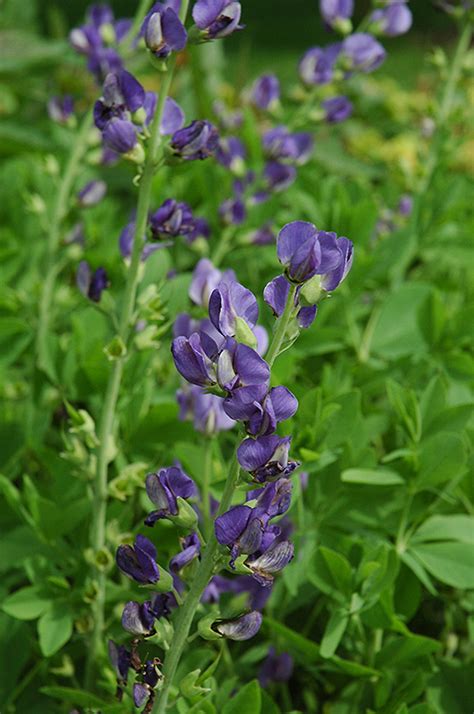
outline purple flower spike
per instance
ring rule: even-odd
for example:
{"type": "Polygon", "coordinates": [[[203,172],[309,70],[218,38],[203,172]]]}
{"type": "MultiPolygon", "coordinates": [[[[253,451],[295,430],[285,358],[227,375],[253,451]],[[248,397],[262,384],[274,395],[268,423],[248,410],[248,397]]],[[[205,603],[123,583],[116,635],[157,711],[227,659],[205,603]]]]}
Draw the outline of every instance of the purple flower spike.
{"type": "Polygon", "coordinates": [[[96,205],[103,199],[107,191],[107,184],[103,181],[99,180],[95,180],[87,183],[78,193],[77,198],[80,207],[84,208],[96,205]]]}
{"type": "Polygon", "coordinates": [[[393,2],[386,7],[376,10],[370,15],[370,29],[376,33],[391,37],[397,36],[406,33],[411,27],[413,18],[410,10],[405,2],[393,2]]]}
{"type": "Polygon", "coordinates": [[[256,557],[251,557],[246,560],[246,565],[251,568],[253,572],[253,576],[261,585],[266,586],[272,584],[274,574],[281,571],[291,560],[294,554],[294,547],[291,542],[274,540],[270,547],[261,554],[256,557]]]}
{"type": "Polygon", "coordinates": [[[219,285],[212,293],[209,300],[209,316],[212,323],[217,330],[223,335],[229,337],[234,337],[238,329],[237,319],[243,320],[250,329],[254,327],[258,319],[258,306],[257,301],[252,292],[237,282],[232,280],[223,280],[219,285]]]}
{"type": "Polygon", "coordinates": [[[230,392],[241,387],[252,385],[264,385],[268,386],[270,375],[270,369],[268,365],[258,354],[255,350],[244,344],[234,344],[230,347],[223,350],[218,357],[217,368],[217,381],[223,390],[230,392]]]}
{"type": "Polygon", "coordinates": [[[223,636],[231,640],[242,641],[250,639],[259,631],[263,620],[261,613],[257,611],[253,611],[233,620],[224,620],[220,621],[214,625],[214,629],[223,636]]]}
{"type": "Polygon", "coordinates": [[[146,17],[142,27],[147,48],[159,59],[164,59],[168,57],[172,51],[180,51],[185,47],[187,39],[187,33],[175,10],[171,7],[166,7],[160,3],[156,3],[146,17]]]}
{"type": "Polygon", "coordinates": [[[151,602],[147,601],[143,604],[133,601],[129,601],[125,606],[123,611],[121,620],[122,626],[127,632],[137,636],[149,636],[155,632],[153,627],[155,618],[151,602]]]}
{"type": "Polygon", "coordinates": [[[177,498],[180,497],[186,499],[196,495],[197,491],[196,487],[192,479],[178,466],[172,466],[167,468],[161,469],[157,472],[148,474],[146,478],[146,489],[148,497],[158,509],[148,515],[145,521],[145,525],[152,526],[159,519],[178,515],[178,505],[177,498]]]}
{"type": "Polygon", "coordinates": [[[336,43],[325,48],[315,47],[308,50],[300,61],[299,68],[299,73],[303,82],[308,85],[322,85],[331,82],[333,78],[335,63],[338,57],[342,47],[342,43],[336,43]]]}
{"type": "Polygon", "coordinates": [[[288,476],[299,464],[295,461],[289,461],[288,454],[291,442],[291,437],[280,437],[274,434],[272,435],[258,437],[257,439],[248,438],[243,441],[238,448],[237,453],[238,459],[241,467],[252,475],[256,481],[261,483],[267,481],[275,480],[277,478],[288,476]]]}
{"type": "Polygon", "coordinates": [[[333,291],[340,285],[345,278],[352,267],[353,257],[353,243],[348,239],[344,237],[340,237],[337,241],[338,246],[341,250],[342,256],[342,260],[334,270],[330,271],[324,275],[321,281],[321,287],[327,291],[333,291]]]}
{"type": "MultiPolygon", "coordinates": [[[[210,387],[216,385],[214,366],[209,355],[209,342],[210,338],[206,338],[203,333],[194,333],[188,338],[180,336],[174,339],[172,345],[172,353],[175,363],[176,369],[189,383],[204,387],[210,387]]],[[[217,350],[215,343],[213,347],[217,350]]]]}
{"type": "Polygon", "coordinates": [[[295,221],[283,227],[279,234],[277,241],[277,251],[280,262],[286,269],[289,279],[297,283],[303,283],[314,275],[327,273],[338,267],[343,258],[341,250],[338,245],[336,234],[319,231],[312,223],[301,221],[295,221]]]}
{"type": "Polygon", "coordinates": [[[280,84],[278,78],[273,74],[266,74],[256,79],[251,90],[251,100],[254,105],[260,109],[266,111],[274,109],[278,104],[280,96],[280,84]]]}
{"type": "Polygon", "coordinates": [[[150,222],[151,230],[155,237],[160,238],[167,236],[176,237],[181,235],[186,236],[190,235],[194,231],[195,225],[194,218],[190,206],[184,202],[178,202],[173,199],[167,199],[150,217],[150,222]]]}
{"type": "Polygon", "coordinates": [[[104,130],[108,122],[113,118],[124,119],[129,119],[131,115],[143,107],[146,99],[146,94],[144,88],[128,71],[122,70],[115,73],[110,73],[106,76],[103,87],[103,96],[94,104],[94,120],[95,124],[100,130],[104,130]]]}
{"type": "Polygon", "coordinates": [[[236,420],[245,422],[247,433],[256,436],[268,435],[274,432],[278,423],[293,416],[299,404],[293,394],[283,386],[274,387],[266,395],[266,385],[253,385],[234,390],[230,396],[224,400],[224,408],[229,417],[236,420]]]}
{"type": "Polygon", "coordinates": [[[138,145],[137,130],[132,122],[125,120],[115,118],[108,122],[103,132],[103,139],[105,146],[120,154],[131,154],[138,145]]]}
{"type": "Polygon", "coordinates": [[[210,122],[202,120],[195,120],[190,125],[179,130],[172,135],[171,146],[176,155],[185,160],[202,160],[214,154],[217,148],[218,140],[218,133],[216,129],[210,122]]]}
{"type": "Polygon", "coordinates": [[[378,68],[383,62],[386,56],[386,52],[380,43],[371,35],[367,33],[355,33],[345,39],[342,45],[342,54],[347,64],[347,69],[354,71],[359,71],[369,73],[378,68]]]}
{"type": "Polygon", "coordinates": [[[128,545],[122,545],[117,549],[116,558],[117,565],[123,573],[140,584],[152,584],[156,582],[160,579],[160,574],[158,566],[156,562],[156,549],[152,542],[147,538],[141,535],[136,535],[134,546],[128,545]]]}
{"type": "MultiPolygon", "coordinates": [[[[265,286],[263,295],[265,301],[271,308],[275,317],[279,317],[283,314],[288,296],[290,286],[288,281],[283,274],[275,278],[265,286]]],[[[297,319],[298,325],[302,328],[307,328],[311,325],[315,318],[317,309],[316,306],[310,306],[308,307],[300,307],[297,314],[297,319]]],[[[295,306],[299,305],[298,291],[295,297],[295,306]]]]}
{"type": "Polygon", "coordinates": [[[353,0],[320,0],[320,11],[324,21],[332,28],[344,30],[347,28],[350,32],[350,23],[347,22],[352,16],[354,8],[354,4],[353,0]]]}
{"type": "Polygon", "coordinates": [[[99,302],[101,298],[102,293],[109,285],[107,274],[104,268],[101,267],[97,268],[92,274],[89,264],[85,261],[81,261],[77,270],[76,280],[78,288],[83,295],[94,302],[99,302]]]}
{"type": "Polygon", "coordinates": [[[277,655],[274,648],[270,647],[267,656],[262,665],[259,671],[258,678],[261,686],[265,688],[272,683],[283,683],[288,681],[291,677],[293,670],[293,660],[290,654],[286,652],[277,655]]]}
{"type": "Polygon", "coordinates": [[[346,96],[338,96],[323,101],[322,105],[325,115],[325,120],[330,123],[338,123],[345,120],[351,116],[353,109],[353,104],[346,96]]]}
{"type": "Polygon", "coordinates": [[[241,6],[239,2],[235,2],[231,0],[197,0],[193,8],[192,16],[194,21],[205,39],[216,39],[225,37],[242,28],[239,24],[241,13],[241,6]]]}

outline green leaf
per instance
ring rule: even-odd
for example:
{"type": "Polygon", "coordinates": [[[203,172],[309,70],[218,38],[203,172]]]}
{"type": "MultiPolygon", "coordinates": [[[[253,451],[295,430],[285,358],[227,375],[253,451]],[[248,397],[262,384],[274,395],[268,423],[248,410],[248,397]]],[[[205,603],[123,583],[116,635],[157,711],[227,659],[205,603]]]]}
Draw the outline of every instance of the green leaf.
{"type": "MultiPolygon", "coordinates": [[[[97,708],[101,710],[108,711],[112,709],[117,709],[118,705],[112,705],[93,694],[85,691],[68,687],[58,686],[45,686],[40,689],[40,692],[50,697],[79,706],[97,708]]],[[[123,712],[123,705],[119,705],[121,706],[123,712]]]]}
{"type": "Polygon", "coordinates": [[[40,648],[44,656],[49,657],[56,653],[70,639],[73,629],[73,619],[71,613],[55,606],[43,614],[38,622],[38,632],[40,648]]]}
{"type": "Polygon", "coordinates": [[[352,589],[352,569],[347,559],[337,552],[323,546],[321,546],[314,557],[313,568],[308,577],[313,584],[323,592],[334,597],[339,600],[345,600],[351,595],[352,589]]]}
{"type": "Polygon", "coordinates": [[[326,626],[320,646],[320,653],[323,658],[328,658],[333,656],[343,636],[350,618],[347,613],[339,610],[336,610],[331,616],[326,626]]]}
{"type": "Polygon", "coordinates": [[[427,637],[415,635],[411,635],[407,637],[398,637],[388,642],[380,651],[377,656],[376,661],[377,666],[381,668],[387,667],[396,669],[399,664],[437,652],[441,649],[441,644],[435,640],[427,637]]]}
{"type": "Polygon", "coordinates": [[[260,686],[257,680],[253,680],[247,684],[229,701],[225,705],[222,710],[222,714],[241,714],[245,711],[245,714],[260,714],[261,710],[261,693],[260,686]]]}
{"type": "Polygon", "coordinates": [[[430,286],[419,283],[406,283],[395,291],[388,294],[383,304],[372,336],[371,349],[377,354],[387,359],[397,359],[405,355],[412,355],[426,351],[427,345],[419,327],[417,316],[417,309],[424,301],[431,290],[430,286]]]}
{"type": "Polygon", "coordinates": [[[413,554],[433,576],[442,582],[457,588],[474,588],[474,552],[471,544],[456,542],[442,542],[429,544],[420,544],[410,549],[413,554]]]}
{"type": "Polygon", "coordinates": [[[419,459],[418,485],[423,487],[428,486],[437,486],[455,479],[465,467],[466,461],[465,449],[462,439],[456,434],[448,432],[440,432],[422,441],[419,459]]]}
{"type": "Polygon", "coordinates": [[[413,555],[406,551],[400,554],[400,557],[402,561],[413,573],[432,595],[436,597],[437,592],[424,568],[413,555]]]}
{"type": "Polygon", "coordinates": [[[474,516],[463,514],[454,514],[450,515],[435,515],[426,520],[417,530],[410,539],[413,543],[419,542],[440,541],[446,541],[451,540],[466,543],[474,544],[474,516]]]}
{"type": "Polygon", "coordinates": [[[361,484],[380,486],[387,486],[403,484],[404,480],[399,474],[391,470],[379,469],[359,469],[355,468],[343,471],[341,475],[341,481],[346,483],[361,484]]]}
{"type": "Polygon", "coordinates": [[[438,671],[432,678],[428,684],[427,691],[427,696],[429,703],[436,707],[436,714],[470,714],[472,711],[472,684],[474,680],[474,663],[463,664],[455,662],[441,662],[438,671]]]}
{"type": "Polygon", "coordinates": [[[262,699],[262,714],[281,714],[281,710],[270,696],[266,691],[262,689],[261,691],[262,699]]]}
{"type": "Polygon", "coordinates": [[[314,642],[301,635],[288,627],[270,617],[265,617],[264,622],[270,631],[280,636],[284,641],[286,646],[297,653],[303,656],[310,665],[320,658],[320,653],[318,645],[314,642]]]}
{"type": "Polygon", "coordinates": [[[5,599],[2,605],[3,611],[10,616],[20,620],[30,620],[35,619],[44,613],[46,609],[50,606],[50,601],[39,594],[39,588],[30,586],[20,589],[5,599]]]}

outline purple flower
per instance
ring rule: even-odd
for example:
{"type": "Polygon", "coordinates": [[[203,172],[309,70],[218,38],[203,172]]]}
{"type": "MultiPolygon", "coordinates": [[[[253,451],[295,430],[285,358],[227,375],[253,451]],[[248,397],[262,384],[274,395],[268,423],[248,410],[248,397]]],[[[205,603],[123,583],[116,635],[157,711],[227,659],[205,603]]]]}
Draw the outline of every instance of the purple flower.
{"type": "Polygon", "coordinates": [[[115,21],[111,8],[107,5],[93,5],[89,11],[86,24],[72,30],[69,37],[71,44],[77,52],[86,56],[88,69],[92,72],[98,81],[102,80],[108,72],[121,70],[122,61],[116,50],[108,45],[121,41],[128,33],[132,25],[131,21],[123,19],[115,21]]]}
{"type": "Polygon", "coordinates": [[[311,134],[306,132],[292,133],[284,126],[280,126],[266,132],[263,136],[262,141],[264,152],[268,158],[277,161],[289,161],[300,165],[306,162],[310,158],[313,148],[313,138],[311,134]]]}
{"type": "Polygon", "coordinates": [[[235,279],[234,271],[226,271],[224,274],[214,266],[210,260],[203,258],[197,264],[194,270],[191,284],[189,290],[189,296],[195,304],[207,308],[210,296],[213,291],[219,284],[224,276],[228,279],[235,279]]]}
{"type": "Polygon", "coordinates": [[[155,547],[149,539],[141,535],[136,535],[134,546],[128,545],[122,545],[117,549],[116,558],[117,565],[123,573],[140,584],[152,584],[156,582],[160,579],[160,574],[156,559],[157,552],[155,547]]]}
{"type": "MultiPolygon", "coordinates": [[[[275,278],[266,285],[263,293],[265,302],[271,307],[275,317],[281,317],[284,311],[289,292],[290,286],[288,281],[283,274],[275,278]]],[[[317,309],[316,305],[300,307],[299,306],[299,291],[296,292],[295,299],[295,306],[300,308],[297,313],[297,322],[301,328],[308,328],[313,322],[315,318],[317,309]]]]}
{"type": "Polygon", "coordinates": [[[267,111],[272,110],[278,103],[280,96],[280,84],[278,78],[273,74],[265,74],[256,79],[252,87],[250,97],[253,104],[260,109],[267,111]]]}
{"type": "Polygon", "coordinates": [[[276,236],[273,230],[272,231],[271,223],[266,223],[259,228],[254,231],[250,234],[249,239],[250,243],[257,245],[268,245],[276,242],[276,236]]]}
{"type": "Polygon", "coordinates": [[[260,610],[264,607],[271,593],[272,588],[260,585],[252,576],[246,575],[237,576],[231,579],[216,575],[211,580],[203,593],[202,602],[218,602],[220,598],[221,594],[230,593],[236,594],[247,593],[249,598],[248,605],[251,609],[260,610]]]}
{"type": "Polygon", "coordinates": [[[126,684],[128,677],[128,671],[131,666],[131,653],[122,645],[116,645],[112,640],[108,640],[108,652],[110,661],[116,672],[117,680],[122,684],[126,684]]]}
{"type": "Polygon", "coordinates": [[[175,10],[171,7],[166,7],[161,3],[155,3],[147,15],[142,26],[142,30],[147,48],[157,57],[161,59],[167,58],[172,51],[180,51],[185,47],[187,39],[187,34],[185,29],[175,10]]]}
{"type": "Polygon", "coordinates": [[[261,436],[255,439],[248,438],[243,441],[238,448],[237,452],[238,460],[242,468],[251,474],[255,480],[260,483],[282,477],[286,477],[299,465],[298,462],[289,460],[288,455],[291,442],[291,437],[280,437],[274,434],[273,435],[261,436]]]}
{"type": "Polygon", "coordinates": [[[247,499],[257,499],[257,503],[258,507],[264,509],[267,514],[272,517],[284,514],[288,509],[291,502],[292,482],[286,478],[281,478],[276,481],[268,483],[261,487],[248,492],[247,499]]]}
{"type": "Polygon", "coordinates": [[[246,217],[246,210],[245,205],[241,199],[226,199],[219,207],[219,214],[221,219],[225,225],[239,225],[243,223],[246,217]]]}
{"type": "Polygon", "coordinates": [[[95,180],[87,183],[78,193],[77,198],[79,206],[83,208],[97,205],[104,197],[107,191],[107,184],[103,181],[99,180],[95,180]]]}
{"type": "Polygon", "coordinates": [[[292,417],[297,410],[298,402],[292,393],[284,386],[273,387],[268,393],[262,393],[265,385],[253,385],[234,390],[224,401],[224,410],[228,416],[237,421],[245,421],[247,433],[254,436],[261,436],[270,434],[274,432],[278,423],[292,417]]]}
{"type": "MultiPolygon", "coordinates": [[[[133,242],[135,233],[135,221],[130,221],[121,232],[119,238],[119,249],[123,258],[129,258],[132,253],[133,242]]],[[[144,261],[157,250],[161,249],[170,245],[172,242],[166,242],[152,243],[146,242],[146,236],[143,236],[144,247],[142,251],[141,260],[144,261]]]]}
{"type": "Polygon", "coordinates": [[[207,393],[200,387],[194,385],[177,391],[177,399],[180,406],[180,419],[185,419],[190,418],[194,420],[194,426],[196,430],[209,436],[216,434],[221,431],[230,429],[235,426],[235,421],[226,414],[223,407],[224,400],[219,396],[207,393]]]}
{"type": "Polygon", "coordinates": [[[130,121],[114,118],[107,123],[103,132],[103,140],[105,145],[120,154],[134,156],[136,152],[138,158],[138,150],[141,145],[138,142],[136,127],[130,121]]]}
{"type": "Polygon", "coordinates": [[[235,31],[243,28],[239,24],[241,13],[241,6],[239,2],[235,2],[231,0],[197,0],[193,8],[192,16],[204,39],[216,39],[228,36],[235,31]]]}
{"type": "Polygon", "coordinates": [[[291,677],[293,670],[293,660],[290,654],[286,652],[277,655],[274,647],[270,647],[267,656],[259,670],[258,677],[261,686],[265,688],[271,683],[283,683],[288,681],[291,677]]]}
{"type": "Polygon", "coordinates": [[[413,209],[413,197],[407,194],[403,194],[400,198],[398,206],[398,213],[402,216],[406,217],[410,215],[413,209]]]}
{"type": "Polygon", "coordinates": [[[269,189],[277,193],[285,190],[296,180],[296,170],[294,166],[287,165],[274,161],[266,163],[263,174],[263,176],[267,184],[269,189]]]}
{"type": "Polygon", "coordinates": [[[244,169],[244,162],[246,155],[245,147],[239,138],[232,136],[227,137],[220,137],[218,143],[216,153],[216,158],[219,163],[229,169],[234,173],[238,175],[241,174],[244,169]]]}
{"type": "Polygon", "coordinates": [[[187,235],[191,234],[194,228],[194,219],[190,206],[184,202],[178,202],[173,199],[167,199],[149,218],[152,233],[157,237],[168,236],[176,237],[180,235],[187,235]]]}
{"type": "Polygon", "coordinates": [[[326,84],[332,81],[333,77],[335,63],[340,53],[342,46],[341,42],[327,46],[326,48],[314,47],[308,50],[304,55],[299,64],[299,73],[303,82],[308,85],[313,85],[326,84]]]}
{"type": "Polygon", "coordinates": [[[346,277],[351,268],[353,260],[353,243],[348,239],[344,237],[337,238],[337,245],[341,250],[342,256],[342,260],[336,268],[323,275],[321,282],[321,287],[326,291],[332,291],[336,289],[346,277]]]}
{"type": "MultiPolygon", "coordinates": [[[[165,102],[162,121],[161,120],[160,134],[165,135],[171,135],[183,127],[185,119],[184,113],[182,109],[176,101],[170,97],[166,97],[165,102]]],[[[155,99],[155,106],[157,97],[154,93],[146,93],[152,95],[155,99]]],[[[150,116],[150,122],[154,114],[154,106],[150,116]]]]}
{"type": "Polygon", "coordinates": [[[351,25],[347,22],[352,16],[354,8],[354,4],[353,0],[320,0],[320,12],[325,22],[331,27],[335,29],[348,30],[350,31],[351,25]]]}
{"type": "Polygon", "coordinates": [[[375,10],[370,17],[370,29],[378,34],[380,34],[391,37],[400,35],[406,33],[410,28],[412,24],[412,14],[409,8],[405,2],[394,2],[383,8],[375,10]]]}
{"type": "Polygon", "coordinates": [[[284,226],[278,235],[277,244],[277,252],[280,263],[284,266],[290,280],[301,284],[316,274],[326,274],[339,266],[343,258],[342,251],[338,244],[336,234],[319,231],[313,224],[303,221],[294,221],[284,226]]]}
{"type": "Polygon", "coordinates": [[[148,497],[158,509],[149,514],[144,523],[149,526],[153,526],[157,520],[171,516],[177,516],[179,511],[177,498],[187,499],[197,494],[196,487],[192,479],[178,465],[161,469],[157,472],[148,474],[146,478],[146,489],[148,497]]]}
{"type": "Polygon", "coordinates": [[[150,690],[147,684],[138,682],[133,684],[133,700],[135,707],[140,708],[147,702],[150,696],[150,690]]]}
{"type": "Polygon", "coordinates": [[[247,567],[251,568],[253,576],[261,585],[266,586],[273,583],[273,575],[283,569],[291,560],[294,554],[294,547],[292,543],[288,541],[280,541],[275,539],[267,549],[259,555],[247,558],[246,563],[247,567]]]}
{"type": "Polygon", "coordinates": [[[217,380],[222,389],[229,392],[244,386],[264,384],[268,386],[270,374],[270,369],[268,365],[258,354],[255,350],[244,344],[236,343],[232,341],[227,341],[231,343],[219,354],[217,365],[217,380]]]}
{"type": "Polygon", "coordinates": [[[251,638],[257,633],[261,626],[262,620],[261,612],[253,611],[232,620],[219,620],[214,624],[213,629],[220,634],[225,637],[232,640],[241,641],[247,640],[251,638]]]}
{"type": "Polygon", "coordinates": [[[322,105],[325,115],[325,120],[330,123],[338,123],[345,120],[351,116],[353,108],[352,102],[345,96],[337,96],[323,101],[322,105]]]}
{"type": "Polygon", "coordinates": [[[73,116],[74,108],[74,102],[72,96],[66,95],[63,97],[53,97],[48,101],[47,108],[50,119],[60,124],[66,125],[73,116]]]}
{"type": "Polygon", "coordinates": [[[345,62],[346,68],[351,71],[361,71],[366,73],[370,73],[379,67],[385,59],[386,53],[381,44],[371,35],[367,33],[356,33],[346,38],[342,44],[342,52],[345,62]]]}
{"type": "Polygon", "coordinates": [[[202,333],[194,333],[188,338],[183,336],[179,336],[172,341],[172,353],[177,371],[190,383],[203,387],[210,387],[216,384],[215,368],[212,358],[216,358],[217,346],[206,334],[202,333]]]}
{"type": "Polygon", "coordinates": [[[209,301],[209,316],[212,324],[223,336],[232,337],[238,334],[242,321],[251,331],[258,319],[258,303],[252,292],[236,281],[223,279],[211,294],[209,301]]]}
{"type": "Polygon", "coordinates": [[[141,84],[128,71],[122,70],[115,73],[110,73],[106,76],[103,87],[103,96],[94,104],[94,120],[95,124],[100,130],[104,130],[108,122],[113,118],[124,119],[130,119],[130,115],[134,113],[143,107],[145,103],[146,95],[145,91],[141,84]]]}
{"type": "Polygon", "coordinates": [[[99,267],[93,273],[87,261],[81,261],[78,267],[76,277],[77,286],[82,294],[86,297],[95,302],[100,302],[102,292],[109,286],[107,274],[104,268],[99,267]]]}
{"type": "Polygon", "coordinates": [[[170,569],[172,573],[177,573],[194,560],[200,556],[200,541],[197,533],[191,533],[191,534],[182,539],[181,540],[181,552],[173,557],[170,561],[170,569]]]}
{"type": "Polygon", "coordinates": [[[147,601],[142,604],[134,601],[130,601],[126,603],[123,611],[121,620],[122,626],[127,632],[137,636],[151,636],[154,632],[154,626],[155,616],[151,602],[147,601]]]}
{"type": "Polygon", "coordinates": [[[216,150],[218,142],[218,133],[216,129],[210,122],[202,120],[195,120],[190,125],[179,130],[172,135],[171,146],[176,155],[185,160],[205,159],[214,154],[216,150]]]}

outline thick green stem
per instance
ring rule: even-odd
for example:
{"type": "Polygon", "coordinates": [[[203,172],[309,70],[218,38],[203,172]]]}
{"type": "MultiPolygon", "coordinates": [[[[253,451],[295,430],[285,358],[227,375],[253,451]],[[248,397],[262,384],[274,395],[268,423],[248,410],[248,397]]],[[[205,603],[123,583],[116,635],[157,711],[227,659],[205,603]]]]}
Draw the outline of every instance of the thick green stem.
{"type": "Polygon", "coordinates": [[[297,288],[297,286],[292,284],[290,288],[284,312],[283,313],[277,323],[272,341],[265,358],[271,368],[275,360],[281,352],[281,348],[285,338],[290,320],[293,315],[295,309],[294,300],[297,288]]]}
{"type": "MultiPolygon", "coordinates": [[[[138,197],[136,219],[131,261],[128,272],[124,298],[120,315],[118,335],[126,346],[130,335],[138,285],[140,264],[150,205],[152,184],[161,143],[160,129],[165,103],[170,87],[176,62],[174,58],[163,78],[155,114],[150,130],[150,137],[138,197]]],[[[113,431],[115,411],[120,389],[126,354],[115,360],[109,378],[99,425],[97,463],[93,492],[93,510],[91,530],[91,547],[96,554],[104,547],[106,520],[108,481],[108,453],[113,431]]],[[[86,683],[90,685],[97,654],[101,646],[104,624],[105,589],[106,577],[99,570],[96,574],[98,587],[97,595],[93,609],[94,624],[88,656],[86,672],[86,683]]],[[[185,16],[188,4],[185,0],[181,6],[185,16]]]]}
{"type": "MultiPolygon", "coordinates": [[[[166,656],[163,671],[163,686],[151,714],[165,714],[170,691],[183,650],[187,640],[192,622],[203,592],[213,573],[218,545],[215,533],[212,533],[205,548],[200,565],[183,605],[180,609],[175,625],[175,632],[172,644],[166,656]]],[[[297,286],[291,286],[284,311],[278,322],[267,356],[267,360],[271,366],[278,355],[285,336],[289,321],[294,309],[294,297],[297,286]],[[272,355],[272,361],[268,360],[268,355],[272,355]]],[[[232,462],[216,518],[229,509],[238,480],[240,469],[236,453],[232,462]]]]}
{"type": "Polygon", "coordinates": [[[51,214],[50,227],[47,241],[45,263],[43,272],[44,278],[39,305],[39,316],[36,339],[36,350],[38,366],[50,376],[47,339],[51,315],[52,303],[56,279],[59,269],[55,260],[55,256],[60,240],[62,223],[68,212],[70,198],[74,182],[82,159],[87,147],[87,141],[92,122],[92,111],[89,111],[84,117],[78,132],[57,191],[51,214]]]}
{"type": "MultiPolygon", "coordinates": [[[[175,625],[175,632],[172,644],[166,656],[163,672],[164,682],[152,714],[163,714],[166,710],[169,694],[181,656],[184,646],[187,640],[192,622],[203,592],[213,573],[218,544],[214,534],[205,549],[199,568],[183,605],[179,612],[175,625]]],[[[230,506],[239,475],[240,467],[235,454],[234,456],[217,515],[224,513],[230,506]]]]}

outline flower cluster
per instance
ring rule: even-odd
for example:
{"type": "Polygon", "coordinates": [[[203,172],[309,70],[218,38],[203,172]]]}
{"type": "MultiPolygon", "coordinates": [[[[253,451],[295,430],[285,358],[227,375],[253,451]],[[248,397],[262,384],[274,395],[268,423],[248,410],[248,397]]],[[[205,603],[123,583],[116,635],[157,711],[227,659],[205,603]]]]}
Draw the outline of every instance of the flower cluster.
{"type": "Polygon", "coordinates": [[[108,73],[121,71],[122,65],[122,60],[118,51],[118,44],[124,40],[131,28],[132,22],[127,19],[116,20],[110,6],[105,4],[92,5],[86,19],[86,23],[79,27],[72,30],[69,37],[70,43],[76,51],[86,57],[88,70],[92,73],[98,82],[102,81],[108,73]]]}
{"type": "Polygon", "coordinates": [[[353,256],[353,243],[345,237],[339,237],[333,232],[319,231],[311,222],[295,221],[284,226],[278,235],[277,244],[277,252],[279,260],[285,270],[284,274],[273,279],[264,289],[264,300],[271,308],[275,316],[279,317],[283,314],[290,290],[291,284],[295,285],[294,310],[299,327],[306,328],[310,326],[316,317],[317,303],[328,293],[336,289],[344,279],[351,268],[353,256]]]}

